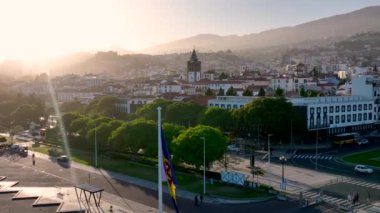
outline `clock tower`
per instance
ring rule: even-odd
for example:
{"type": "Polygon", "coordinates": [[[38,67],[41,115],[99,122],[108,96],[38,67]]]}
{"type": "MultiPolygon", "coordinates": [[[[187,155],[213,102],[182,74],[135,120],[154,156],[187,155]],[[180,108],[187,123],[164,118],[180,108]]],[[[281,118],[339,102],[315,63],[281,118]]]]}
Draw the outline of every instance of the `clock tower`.
{"type": "Polygon", "coordinates": [[[187,77],[188,83],[191,83],[199,81],[201,78],[201,61],[199,61],[197,55],[195,51],[195,49],[194,48],[190,58],[190,59],[187,63],[187,77]]]}

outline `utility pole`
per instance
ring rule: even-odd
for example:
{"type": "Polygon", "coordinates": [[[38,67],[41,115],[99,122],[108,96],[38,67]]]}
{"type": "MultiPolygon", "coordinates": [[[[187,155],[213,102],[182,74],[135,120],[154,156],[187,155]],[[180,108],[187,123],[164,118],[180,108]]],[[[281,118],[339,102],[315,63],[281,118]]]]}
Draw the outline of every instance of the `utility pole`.
{"type": "Polygon", "coordinates": [[[206,169],[205,164],[206,166],[205,161],[205,137],[201,137],[201,138],[203,141],[203,161],[204,165],[203,166],[203,193],[205,196],[206,192],[206,178],[205,171],[206,169]]]}

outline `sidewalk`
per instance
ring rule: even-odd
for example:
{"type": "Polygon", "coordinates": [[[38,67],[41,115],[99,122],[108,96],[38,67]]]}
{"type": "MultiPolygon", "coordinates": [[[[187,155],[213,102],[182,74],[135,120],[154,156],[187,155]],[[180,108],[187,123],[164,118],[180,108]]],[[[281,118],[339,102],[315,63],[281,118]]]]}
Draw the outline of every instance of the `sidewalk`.
{"type": "MultiPolygon", "coordinates": [[[[297,194],[302,191],[308,190],[325,184],[332,181],[337,180],[340,176],[328,174],[317,171],[296,167],[292,166],[288,164],[284,164],[284,177],[287,183],[286,192],[293,194],[297,194]]],[[[234,156],[230,156],[230,161],[232,161],[228,166],[228,170],[235,171],[240,173],[244,173],[247,177],[248,175],[250,181],[257,182],[257,180],[260,184],[271,185],[275,189],[281,191],[280,185],[282,178],[282,165],[274,163],[268,164],[267,162],[256,159],[255,166],[260,167],[265,171],[269,171],[262,176],[252,178],[250,167],[250,159],[247,157],[234,156]]],[[[213,170],[218,171],[224,170],[223,166],[219,164],[215,164],[213,167],[213,170]]]]}
{"type": "MultiPolygon", "coordinates": [[[[158,191],[158,184],[156,183],[140,179],[130,176],[114,172],[101,169],[95,169],[94,167],[81,164],[75,162],[71,162],[71,167],[83,170],[91,174],[96,174],[104,176],[107,178],[110,178],[142,187],[148,189],[158,191]]],[[[240,199],[242,200],[234,199],[222,198],[210,195],[206,195],[204,198],[204,203],[223,204],[230,204],[253,203],[262,201],[267,200],[271,198],[255,199],[240,199]]],[[[113,203],[120,206],[122,202],[125,203],[125,199],[113,194],[109,193],[105,193],[104,199],[109,203],[113,203]]],[[[183,198],[190,200],[194,200],[194,197],[199,194],[179,189],[176,189],[177,196],[183,198]]],[[[130,203],[134,203],[133,205],[139,210],[138,212],[153,212],[158,210],[151,207],[140,204],[131,200],[126,200],[130,203]]],[[[50,156],[40,153],[34,152],[36,157],[48,160],[53,160],[50,156]]],[[[169,193],[167,187],[163,186],[163,192],[167,194],[169,193]]]]}

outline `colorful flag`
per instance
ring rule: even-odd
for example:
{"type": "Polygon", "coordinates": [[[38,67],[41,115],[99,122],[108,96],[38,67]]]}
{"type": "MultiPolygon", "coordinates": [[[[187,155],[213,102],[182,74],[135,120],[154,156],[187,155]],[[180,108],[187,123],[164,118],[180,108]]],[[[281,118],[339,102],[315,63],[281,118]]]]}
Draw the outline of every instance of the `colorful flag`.
{"type": "Polygon", "coordinates": [[[174,207],[177,213],[179,212],[176,199],[176,179],[173,166],[171,161],[171,157],[168,149],[163,130],[161,129],[161,137],[162,157],[162,161],[163,169],[165,173],[167,183],[174,207]]]}

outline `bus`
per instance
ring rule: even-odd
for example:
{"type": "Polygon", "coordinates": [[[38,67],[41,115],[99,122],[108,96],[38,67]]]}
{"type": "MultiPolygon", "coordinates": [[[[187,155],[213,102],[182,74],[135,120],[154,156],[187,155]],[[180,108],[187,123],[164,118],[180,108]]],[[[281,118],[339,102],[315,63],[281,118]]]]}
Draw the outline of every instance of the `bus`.
{"type": "Polygon", "coordinates": [[[335,145],[340,145],[340,146],[344,144],[351,144],[355,143],[361,138],[359,133],[355,132],[351,133],[344,133],[336,135],[334,137],[333,141],[335,145]]]}

